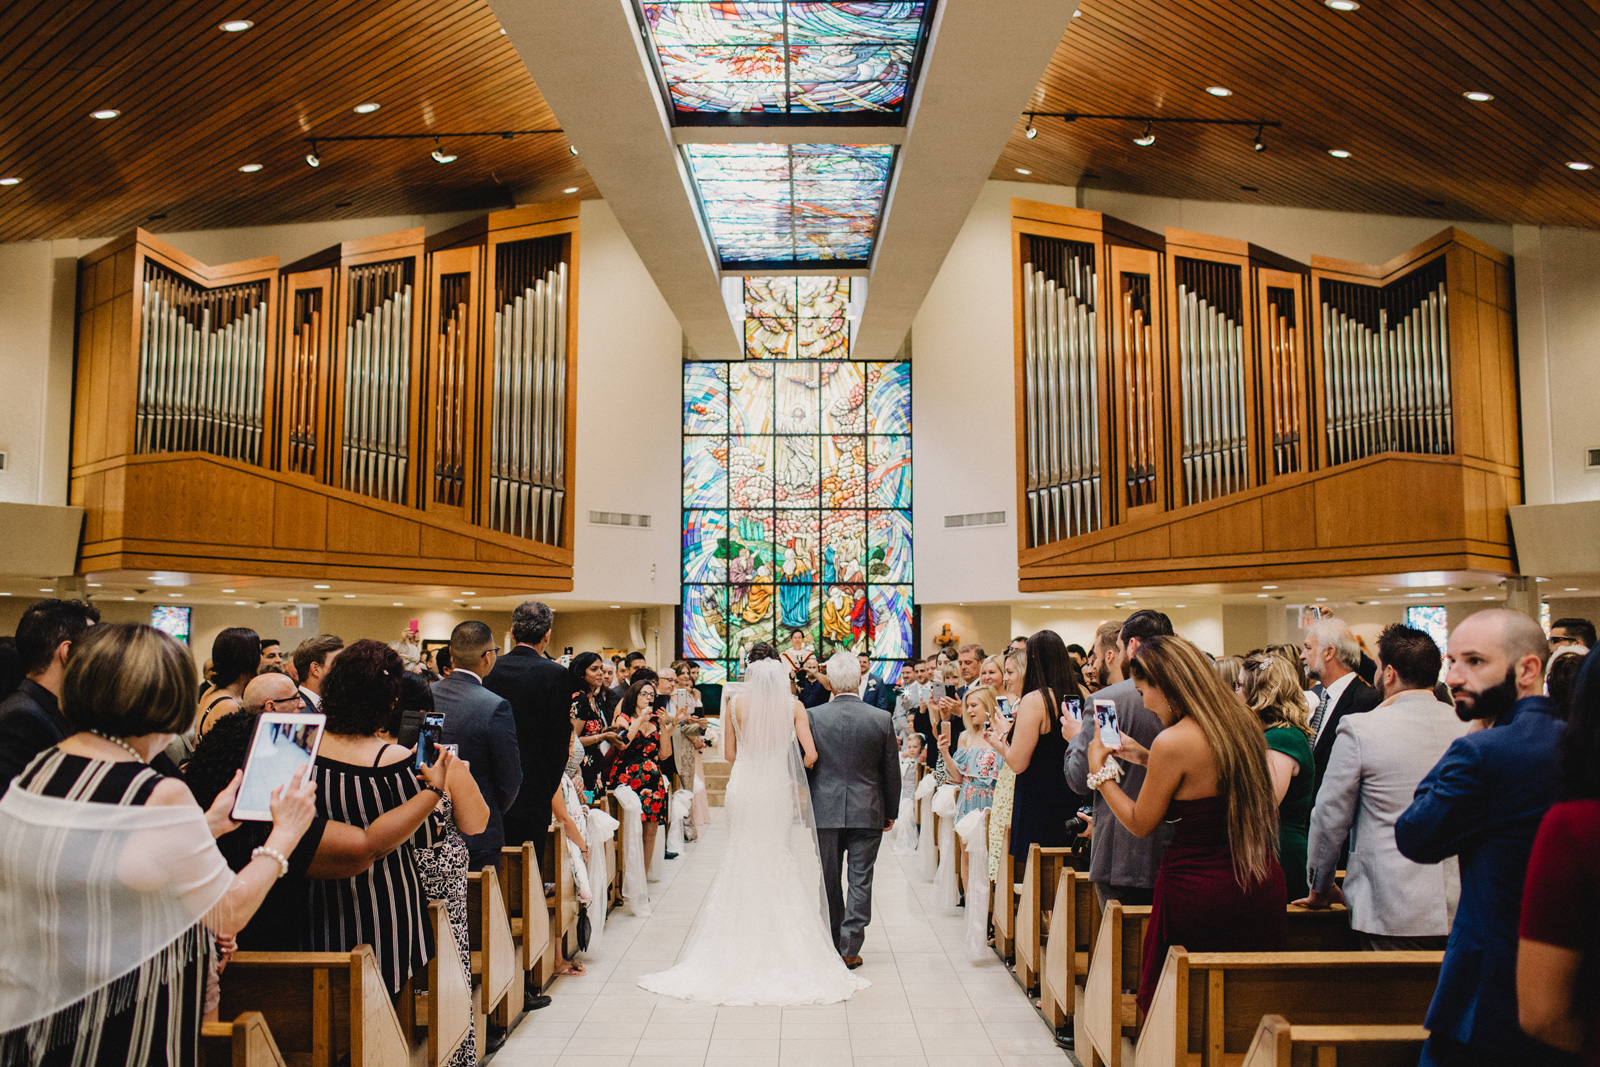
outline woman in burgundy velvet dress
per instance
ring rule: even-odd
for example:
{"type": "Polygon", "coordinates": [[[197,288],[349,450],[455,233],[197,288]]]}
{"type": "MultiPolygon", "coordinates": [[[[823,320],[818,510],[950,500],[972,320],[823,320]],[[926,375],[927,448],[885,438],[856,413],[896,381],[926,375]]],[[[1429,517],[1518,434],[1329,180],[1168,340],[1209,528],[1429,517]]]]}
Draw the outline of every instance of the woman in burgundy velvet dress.
{"type": "Polygon", "coordinates": [[[1176,824],[1157,876],[1150,923],[1144,944],[1138,1000],[1141,1011],[1148,1011],[1170,947],[1179,945],[1191,951],[1271,951],[1284,949],[1287,933],[1285,877],[1276,857],[1278,837],[1277,808],[1268,770],[1266,741],[1254,717],[1226,687],[1200,651],[1181,637],[1155,637],[1141,643],[1128,669],[1147,706],[1165,724],[1148,751],[1126,737],[1114,751],[1103,745],[1097,731],[1087,750],[1092,782],[1107,770],[1109,757],[1147,765],[1147,776],[1136,801],[1128,797],[1112,776],[1098,784],[1115,816],[1135,835],[1146,836],[1164,822],[1176,824]]]}

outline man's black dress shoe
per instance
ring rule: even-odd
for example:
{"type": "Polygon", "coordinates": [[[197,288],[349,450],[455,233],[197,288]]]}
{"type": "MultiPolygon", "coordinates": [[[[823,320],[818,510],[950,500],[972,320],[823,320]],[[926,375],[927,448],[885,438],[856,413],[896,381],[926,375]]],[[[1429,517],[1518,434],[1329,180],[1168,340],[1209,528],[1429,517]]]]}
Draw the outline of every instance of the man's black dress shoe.
{"type": "Polygon", "coordinates": [[[533,1011],[548,1007],[552,1002],[551,996],[538,994],[528,990],[525,995],[525,1001],[524,1003],[525,1011],[533,1011]]]}
{"type": "Polygon", "coordinates": [[[670,860],[678,858],[679,854],[675,852],[667,851],[663,854],[665,860],[670,860]]]}
{"type": "Polygon", "coordinates": [[[505,1044],[507,1040],[507,1029],[491,1024],[486,1027],[485,1052],[491,1054],[500,1050],[505,1044]]]}

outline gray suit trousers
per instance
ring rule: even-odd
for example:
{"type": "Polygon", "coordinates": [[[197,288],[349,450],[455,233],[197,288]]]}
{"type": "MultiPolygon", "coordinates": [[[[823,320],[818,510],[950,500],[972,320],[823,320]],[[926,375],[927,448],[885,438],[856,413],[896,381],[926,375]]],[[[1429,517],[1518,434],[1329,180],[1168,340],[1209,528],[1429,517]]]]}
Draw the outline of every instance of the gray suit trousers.
{"type": "Polygon", "coordinates": [[[835,944],[842,956],[858,956],[864,940],[864,931],[871,919],[872,885],[875,863],[884,834],[880,828],[818,828],[817,833],[831,929],[835,944]],[[848,852],[848,900],[841,884],[845,858],[848,852]]]}

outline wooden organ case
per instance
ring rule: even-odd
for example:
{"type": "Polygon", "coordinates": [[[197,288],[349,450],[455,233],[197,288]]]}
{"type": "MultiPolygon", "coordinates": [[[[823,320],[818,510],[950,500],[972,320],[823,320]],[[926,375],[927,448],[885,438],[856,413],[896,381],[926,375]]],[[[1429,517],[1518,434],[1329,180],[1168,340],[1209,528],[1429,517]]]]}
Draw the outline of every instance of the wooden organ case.
{"type": "Polygon", "coordinates": [[[1369,266],[1314,257],[1308,266],[1247,243],[1172,228],[1160,236],[1094,212],[1014,199],[1019,548],[1019,578],[1025,591],[1416,571],[1513,573],[1507,507],[1522,499],[1510,257],[1459,231],[1448,230],[1385,265],[1369,266]]]}
{"type": "Polygon", "coordinates": [[[71,500],[89,511],[80,569],[178,571],[440,583],[529,592],[570,590],[576,332],[577,202],[561,202],[496,213],[430,239],[417,229],[344,243],[280,269],[273,258],[210,268],[138,230],[81,260],[71,500]]]}

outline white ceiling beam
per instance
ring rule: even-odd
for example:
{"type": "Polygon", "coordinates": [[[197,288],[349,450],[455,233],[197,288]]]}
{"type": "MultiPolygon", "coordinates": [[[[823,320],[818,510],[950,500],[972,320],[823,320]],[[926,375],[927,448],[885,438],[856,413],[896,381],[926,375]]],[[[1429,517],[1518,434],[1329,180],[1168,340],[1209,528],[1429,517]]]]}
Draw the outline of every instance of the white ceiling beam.
{"type": "Polygon", "coordinates": [[[743,343],[721,293],[718,263],[700,219],[631,7],[625,0],[489,0],[492,10],[583,160],[584,166],[617,218],[684,331],[689,345],[702,359],[742,359],[743,343]]]}
{"type": "Polygon", "coordinates": [[[923,68],[873,259],[869,287],[852,356],[870,360],[891,359],[900,348],[923,301],[1015,125],[1069,25],[1078,0],[943,0],[923,68]]]}
{"type": "Polygon", "coordinates": [[[821,143],[844,144],[880,144],[899,145],[903,143],[906,131],[902,126],[835,126],[831,127],[801,126],[734,126],[724,127],[691,126],[673,128],[672,133],[677,144],[814,144],[821,143]]]}

